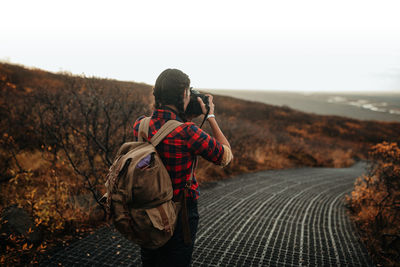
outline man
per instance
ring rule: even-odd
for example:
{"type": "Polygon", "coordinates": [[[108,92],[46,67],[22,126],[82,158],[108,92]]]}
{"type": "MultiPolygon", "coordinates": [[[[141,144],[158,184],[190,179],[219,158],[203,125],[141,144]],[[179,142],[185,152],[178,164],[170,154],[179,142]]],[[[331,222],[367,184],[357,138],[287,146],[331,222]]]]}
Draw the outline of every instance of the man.
{"type": "MultiPolygon", "coordinates": [[[[155,104],[149,127],[148,140],[168,121],[173,119],[184,123],[168,135],[156,148],[172,180],[174,200],[179,200],[182,196],[185,185],[190,180],[192,167],[196,155],[200,155],[205,159],[219,165],[224,166],[228,165],[232,158],[230,145],[219,127],[214,114],[213,96],[207,94],[209,104],[209,113],[207,119],[212,130],[213,137],[202,130],[193,123],[186,121],[185,111],[190,101],[190,79],[185,73],[176,69],[167,69],[160,74],[156,81],[153,93],[155,97],[155,104]]],[[[143,266],[190,266],[199,217],[197,207],[197,200],[199,196],[198,184],[193,173],[193,180],[188,191],[187,204],[188,223],[190,230],[191,244],[185,244],[184,239],[182,220],[182,210],[179,214],[176,228],[172,237],[165,245],[155,250],[141,248],[141,254],[143,266]]],[[[134,124],[134,136],[138,138],[139,123],[145,116],[140,116],[134,124]]],[[[203,114],[207,114],[207,107],[199,96],[198,98],[203,114]]]]}

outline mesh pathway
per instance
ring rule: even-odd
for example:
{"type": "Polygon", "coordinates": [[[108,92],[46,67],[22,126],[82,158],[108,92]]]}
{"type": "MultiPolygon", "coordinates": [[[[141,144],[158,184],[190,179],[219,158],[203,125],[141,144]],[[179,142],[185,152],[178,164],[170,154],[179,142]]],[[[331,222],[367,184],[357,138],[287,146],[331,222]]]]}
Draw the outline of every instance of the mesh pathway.
{"type": "MultiPolygon", "coordinates": [[[[374,266],[348,218],[344,204],[344,196],[351,191],[356,177],[364,173],[365,163],[360,162],[349,168],[303,168],[284,170],[266,171],[238,176],[232,179],[221,181],[208,188],[202,190],[199,202],[200,223],[193,256],[192,266],[374,266]]],[[[86,266],[141,266],[139,248],[131,243],[109,228],[102,228],[95,233],[54,254],[48,262],[43,262],[43,265],[86,266]]]]}

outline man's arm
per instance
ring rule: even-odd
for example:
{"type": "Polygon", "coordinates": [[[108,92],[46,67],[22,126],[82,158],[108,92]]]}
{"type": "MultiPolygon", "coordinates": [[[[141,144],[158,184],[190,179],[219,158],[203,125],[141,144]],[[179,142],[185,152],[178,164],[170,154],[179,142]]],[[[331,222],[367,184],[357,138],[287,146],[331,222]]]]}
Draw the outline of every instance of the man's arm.
{"type": "MultiPolygon", "coordinates": [[[[212,130],[212,134],[214,138],[222,144],[225,145],[231,149],[230,145],[228,141],[220,129],[215,117],[212,117],[207,119],[209,123],[212,130]]],[[[209,115],[214,115],[214,109],[213,96],[209,94],[204,94],[208,97],[210,110],[209,111],[209,115]]],[[[200,97],[197,98],[199,102],[203,112],[203,114],[207,114],[207,110],[204,103],[200,97]]]]}
{"type": "MultiPolygon", "coordinates": [[[[213,96],[209,94],[204,94],[208,97],[210,110],[209,111],[209,115],[214,115],[214,116],[207,119],[209,123],[212,130],[212,134],[215,139],[223,146],[224,150],[224,152],[221,163],[222,166],[225,166],[229,164],[233,158],[233,153],[232,155],[231,147],[228,141],[219,127],[214,114],[214,109],[213,96]]],[[[206,114],[207,112],[206,106],[200,97],[197,98],[199,102],[203,112],[203,114],[206,114]]]]}

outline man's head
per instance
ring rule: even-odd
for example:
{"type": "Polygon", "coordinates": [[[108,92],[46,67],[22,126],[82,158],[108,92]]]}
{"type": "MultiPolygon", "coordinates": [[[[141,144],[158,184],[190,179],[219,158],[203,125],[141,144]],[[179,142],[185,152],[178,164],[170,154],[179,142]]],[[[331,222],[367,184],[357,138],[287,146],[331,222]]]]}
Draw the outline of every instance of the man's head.
{"type": "Polygon", "coordinates": [[[189,88],[190,82],[189,76],[177,69],[166,69],[159,75],[156,81],[153,93],[155,97],[155,108],[160,108],[164,105],[173,105],[178,109],[179,113],[183,114],[190,100],[190,92],[189,88]]]}

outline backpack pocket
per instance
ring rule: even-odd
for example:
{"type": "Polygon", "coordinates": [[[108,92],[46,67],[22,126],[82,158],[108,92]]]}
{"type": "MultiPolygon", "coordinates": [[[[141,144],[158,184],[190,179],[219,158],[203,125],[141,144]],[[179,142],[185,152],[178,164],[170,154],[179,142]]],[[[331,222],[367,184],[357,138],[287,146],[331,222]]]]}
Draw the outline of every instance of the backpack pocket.
{"type": "Polygon", "coordinates": [[[170,200],[154,208],[147,209],[145,210],[154,228],[169,234],[172,236],[177,223],[179,208],[172,200],[170,200]]]}

